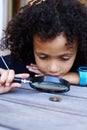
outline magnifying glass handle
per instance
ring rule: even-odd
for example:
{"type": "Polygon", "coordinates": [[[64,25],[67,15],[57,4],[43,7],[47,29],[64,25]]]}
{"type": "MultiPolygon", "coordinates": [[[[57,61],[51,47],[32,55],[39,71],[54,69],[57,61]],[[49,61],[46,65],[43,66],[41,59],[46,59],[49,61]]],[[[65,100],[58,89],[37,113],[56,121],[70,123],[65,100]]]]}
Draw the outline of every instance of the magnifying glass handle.
{"type": "Polygon", "coordinates": [[[13,80],[13,82],[22,83],[21,80],[21,78],[16,78],[16,76],[13,80]]]}
{"type": "Polygon", "coordinates": [[[28,79],[16,78],[16,76],[13,80],[13,82],[22,83],[32,83],[29,79],[27,80],[28,79]]]}

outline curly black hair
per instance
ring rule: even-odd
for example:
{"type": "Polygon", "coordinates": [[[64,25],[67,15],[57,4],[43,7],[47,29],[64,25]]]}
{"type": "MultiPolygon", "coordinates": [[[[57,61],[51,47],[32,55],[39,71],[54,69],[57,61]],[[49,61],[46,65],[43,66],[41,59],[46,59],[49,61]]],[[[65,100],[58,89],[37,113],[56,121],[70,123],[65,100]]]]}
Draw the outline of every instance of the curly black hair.
{"type": "Polygon", "coordinates": [[[54,38],[59,35],[63,32],[67,38],[68,42],[68,44],[72,44],[74,40],[77,40],[78,46],[78,51],[76,60],[77,64],[82,61],[82,64],[87,65],[87,7],[83,4],[81,3],[77,0],[36,0],[31,0],[28,4],[21,8],[15,17],[9,22],[6,31],[5,29],[5,34],[4,41],[6,45],[7,48],[10,48],[11,52],[11,55],[15,57],[16,59],[20,59],[28,61],[35,62],[34,58],[33,49],[33,36],[37,34],[42,40],[46,40],[54,38]]]}

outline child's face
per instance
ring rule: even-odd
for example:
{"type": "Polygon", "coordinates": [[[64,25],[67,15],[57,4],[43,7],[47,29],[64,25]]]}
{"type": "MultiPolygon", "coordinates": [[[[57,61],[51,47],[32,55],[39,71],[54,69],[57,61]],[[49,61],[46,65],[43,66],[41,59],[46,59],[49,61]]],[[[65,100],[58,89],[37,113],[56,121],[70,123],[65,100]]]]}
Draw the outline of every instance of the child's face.
{"type": "Polygon", "coordinates": [[[66,37],[62,34],[61,35],[56,37],[55,39],[51,40],[43,41],[37,36],[34,37],[34,54],[36,63],[40,70],[40,71],[46,75],[58,76],[62,76],[66,74],[71,68],[74,62],[76,56],[77,50],[77,45],[76,43],[72,44],[72,46],[71,47],[67,46],[67,41],[66,37]]]}

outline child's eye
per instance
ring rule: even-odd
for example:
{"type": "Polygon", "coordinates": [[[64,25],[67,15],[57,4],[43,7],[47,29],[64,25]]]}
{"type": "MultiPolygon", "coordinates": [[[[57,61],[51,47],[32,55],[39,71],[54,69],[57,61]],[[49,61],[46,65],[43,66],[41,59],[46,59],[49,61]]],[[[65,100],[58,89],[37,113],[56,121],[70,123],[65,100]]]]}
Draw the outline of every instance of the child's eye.
{"type": "Polygon", "coordinates": [[[60,58],[62,59],[60,60],[67,61],[71,58],[66,56],[65,56],[60,58]]]}
{"type": "Polygon", "coordinates": [[[45,55],[40,55],[39,58],[42,59],[46,59],[49,58],[45,55]]]}

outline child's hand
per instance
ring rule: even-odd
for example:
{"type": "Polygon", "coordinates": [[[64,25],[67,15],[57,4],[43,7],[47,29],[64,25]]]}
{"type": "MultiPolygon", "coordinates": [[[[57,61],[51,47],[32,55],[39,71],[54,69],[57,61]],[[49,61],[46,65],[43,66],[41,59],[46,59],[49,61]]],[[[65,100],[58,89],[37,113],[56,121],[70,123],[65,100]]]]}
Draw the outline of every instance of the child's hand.
{"type": "Polygon", "coordinates": [[[14,77],[24,78],[28,78],[29,76],[29,74],[16,74],[15,76],[15,72],[12,70],[10,70],[0,69],[0,94],[9,92],[12,88],[16,87],[20,87],[22,85],[18,83],[13,83],[12,80],[13,82],[14,77]]]}
{"type": "Polygon", "coordinates": [[[34,76],[43,76],[44,75],[39,69],[36,64],[29,64],[31,65],[27,65],[26,68],[31,72],[33,72],[37,74],[34,76]]]}

